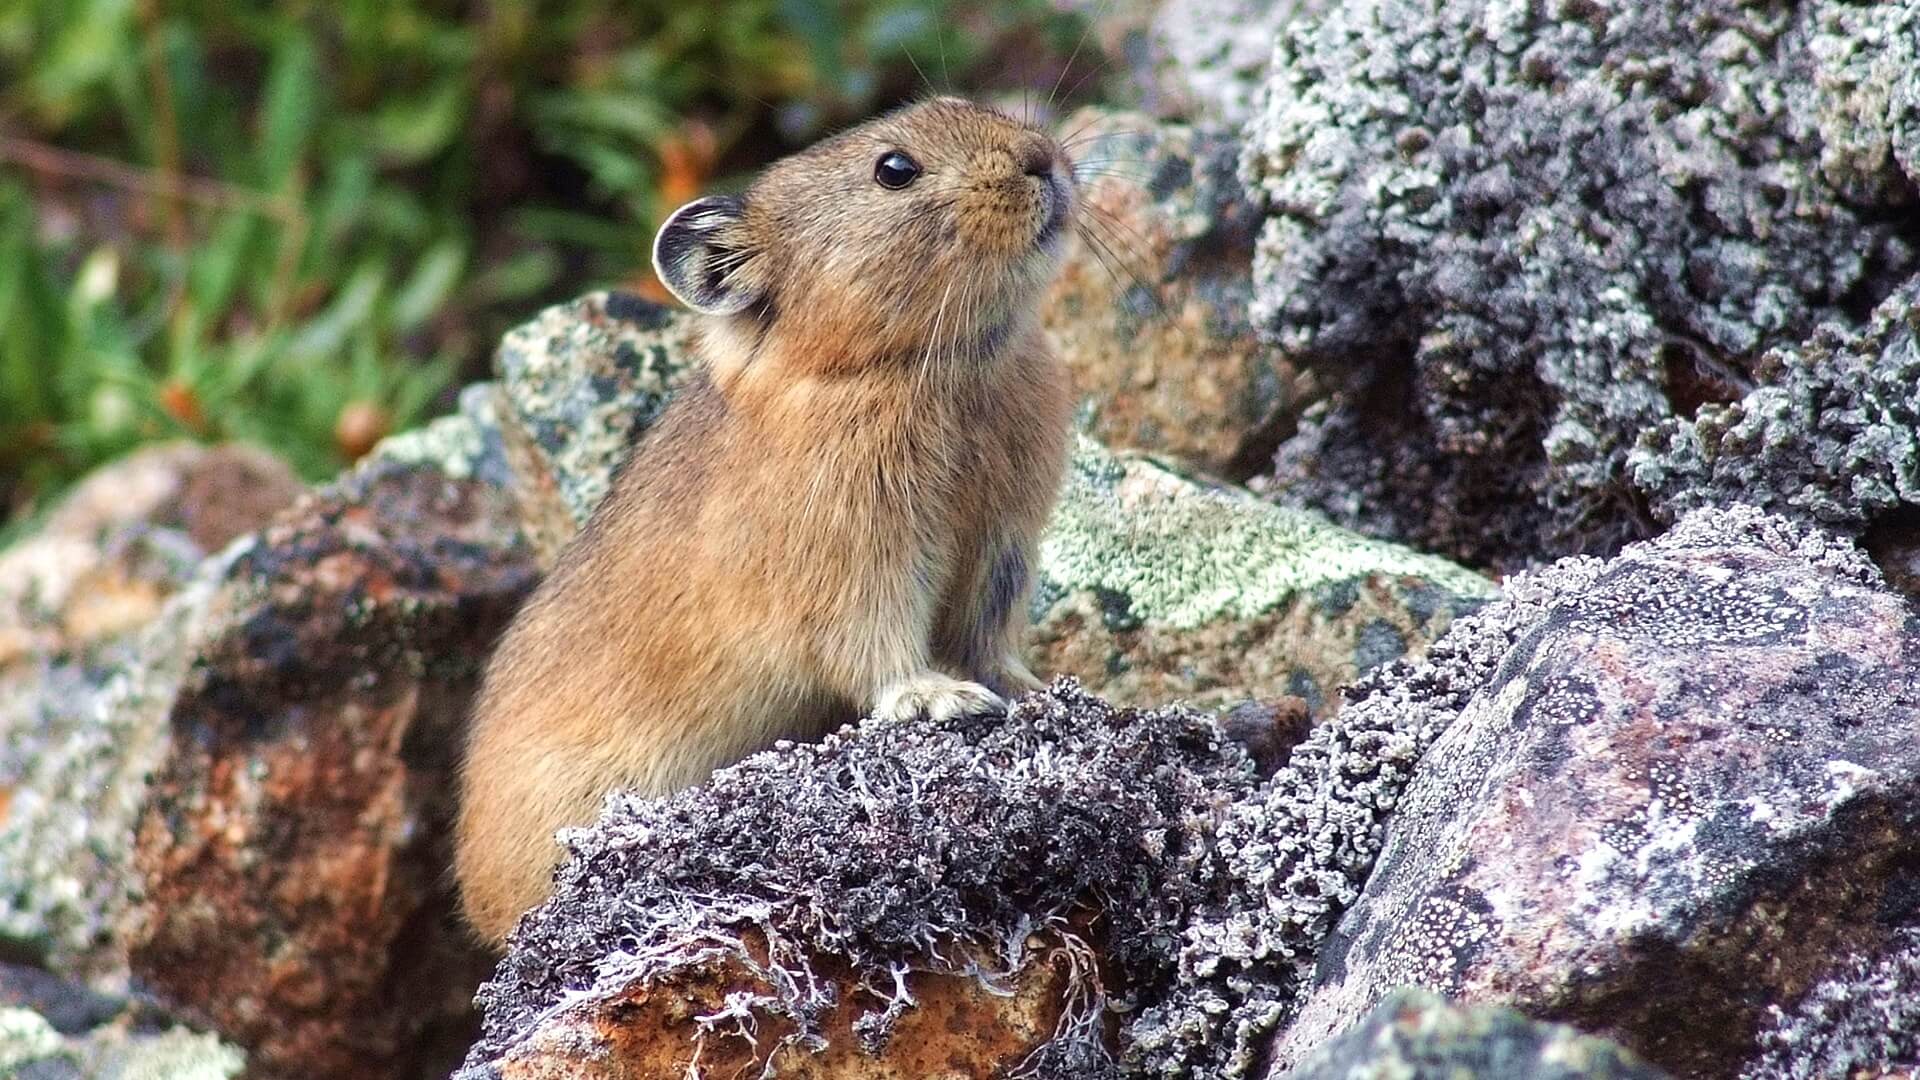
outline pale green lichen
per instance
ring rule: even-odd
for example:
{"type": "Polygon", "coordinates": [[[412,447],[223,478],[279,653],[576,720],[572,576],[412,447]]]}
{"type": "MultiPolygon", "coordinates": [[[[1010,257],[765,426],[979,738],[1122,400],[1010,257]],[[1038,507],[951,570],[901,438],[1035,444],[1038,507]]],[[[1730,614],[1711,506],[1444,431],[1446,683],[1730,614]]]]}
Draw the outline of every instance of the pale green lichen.
{"type": "Polygon", "coordinates": [[[100,1039],[97,1047],[84,1054],[87,1074],[109,1080],[230,1080],[244,1072],[246,1060],[242,1051],[219,1040],[216,1036],[177,1026],[159,1034],[126,1039],[100,1039]]]}
{"type": "Polygon", "coordinates": [[[62,1054],[64,1047],[62,1038],[46,1019],[35,1012],[24,1008],[0,1007],[0,1075],[11,1076],[23,1066],[62,1054]]]}
{"type": "Polygon", "coordinates": [[[497,483],[505,482],[504,472],[496,474],[491,470],[504,469],[495,397],[490,384],[475,384],[462,391],[458,413],[437,419],[422,427],[383,439],[368,456],[367,462],[385,461],[434,467],[454,479],[477,479],[497,483]]]}
{"type": "Polygon", "coordinates": [[[1141,455],[1114,455],[1089,438],[1080,437],[1056,512],[1040,544],[1042,590],[1109,590],[1126,596],[1133,615],[1177,629],[1192,629],[1224,619],[1253,619],[1313,590],[1371,576],[1410,577],[1465,597],[1492,596],[1492,582],[1451,562],[1340,529],[1318,514],[1268,504],[1239,489],[1200,485],[1141,455]]]}

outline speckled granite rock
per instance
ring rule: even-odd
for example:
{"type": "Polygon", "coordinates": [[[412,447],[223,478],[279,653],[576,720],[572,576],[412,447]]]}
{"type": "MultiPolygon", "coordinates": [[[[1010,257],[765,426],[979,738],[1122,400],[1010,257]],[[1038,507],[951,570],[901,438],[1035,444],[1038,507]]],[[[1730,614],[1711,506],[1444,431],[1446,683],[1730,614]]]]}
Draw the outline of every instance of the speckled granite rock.
{"type": "Polygon", "coordinates": [[[1515,1010],[1490,1006],[1458,1007],[1433,994],[1411,989],[1393,993],[1353,1028],[1322,1045],[1306,1062],[1284,1074],[1284,1080],[1452,1080],[1483,1077],[1504,1080],[1660,1080],[1666,1075],[1610,1042],[1584,1035],[1568,1026],[1534,1022],[1515,1010]]]}
{"type": "Polygon", "coordinates": [[[1252,763],[1201,714],[1180,710],[1122,714],[1060,681],[1049,692],[1020,700],[1007,718],[856,725],[817,744],[779,747],[719,773],[707,785],[658,802],[614,795],[599,824],[573,833],[553,898],[520,923],[497,975],[481,992],[486,1030],[460,1077],[681,1075],[691,1059],[753,1070],[755,1060],[776,1059],[782,1076],[984,1076],[1095,1077],[1115,1075],[1103,1040],[1110,997],[1136,984],[1121,974],[1164,967],[1165,927],[1206,888],[1207,834],[1222,807],[1254,789],[1252,763]],[[1099,956],[1087,936],[1086,918],[1100,919],[1099,956]]]}
{"type": "Polygon", "coordinates": [[[1852,1080],[1908,1080],[1920,1076],[1920,929],[1910,928],[1895,937],[1886,951],[1877,956],[1853,955],[1842,962],[1790,1008],[1769,1005],[1769,1023],[1759,1036],[1760,1053],[1742,1072],[1743,1080],[1821,1080],[1828,1077],[1846,1077],[1852,1080]]]}
{"type": "Polygon", "coordinates": [[[495,355],[499,412],[505,421],[501,428],[527,535],[547,565],[608,491],[615,469],[636,436],[648,426],[689,373],[691,321],[668,308],[624,293],[602,292],[550,308],[506,335],[495,355]]]}
{"type": "Polygon", "coordinates": [[[1681,1076],[1727,1076],[1752,1054],[1768,1002],[1794,1001],[1848,952],[1875,952],[1920,911],[1910,876],[1920,853],[1920,619],[1853,546],[1748,508],[1692,514],[1661,539],[1633,547],[1606,565],[1577,559],[1532,577],[1529,587],[1552,595],[1543,615],[1515,628],[1524,636],[1463,702],[1404,790],[1367,885],[1317,959],[1312,989],[1273,1055],[1287,1065],[1370,1009],[1390,987],[1414,983],[1469,1000],[1493,1000],[1607,1035],[1681,1076]]]}
{"type": "MultiPolygon", "coordinates": [[[[1179,700],[1219,706],[1249,697],[1298,695],[1324,714],[1336,687],[1373,666],[1422,649],[1458,615],[1491,595],[1490,583],[1447,562],[1329,527],[1319,516],[1267,506],[1236,489],[1192,481],[1144,458],[1111,455],[1083,438],[1057,514],[1041,546],[1029,646],[1040,671],[1076,675],[1089,689],[1124,703],[1144,705],[1179,700]]],[[[532,531],[546,537],[549,552],[579,527],[608,485],[628,442],[684,374],[685,319],[643,302],[603,293],[547,312],[503,345],[502,364],[540,377],[502,381],[502,425],[516,462],[516,488],[532,531]],[[597,428],[605,417],[620,417],[623,434],[616,438],[597,428]]]]}
{"type": "Polygon", "coordinates": [[[531,553],[517,533],[514,508],[499,488],[377,453],[372,461],[321,490],[225,560],[171,646],[191,663],[155,701],[170,744],[152,779],[135,844],[141,896],[128,933],[132,970],[162,1001],[246,1047],[258,1068],[314,1076],[442,1074],[469,1037],[468,995],[486,963],[456,920],[446,873],[455,767],[466,706],[488,649],[536,578],[531,553]]]}
{"type": "Polygon", "coordinates": [[[1220,130],[1161,124],[1144,115],[1083,110],[1061,124],[1082,173],[1082,234],[1041,309],[1043,325],[1085,400],[1089,431],[1108,445],[1167,453],[1229,479],[1242,479],[1265,467],[1282,435],[1290,434],[1308,391],[1293,367],[1258,339],[1247,314],[1253,295],[1250,267],[1259,217],[1236,175],[1240,144],[1220,130]]]}
{"type": "MultiPolygon", "coordinates": [[[[1279,36],[1263,111],[1252,128],[1246,173],[1269,211],[1256,259],[1257,319],[1291,358],[1323,376],[1336,396],[1279,453],[1273,489],[1281,499],[1326,510],[1340,522],[1480,564],[1519,565],[1563,552],[1605,552],[1657,530],[1658,514],[1683,509],[1696,482],[1717,502],[1737,472],[1754,475],[1785,509],[1819,490],[1853,516],[1872,513],[1911,444],[1912,384],[1869,383],[1857,364],[1834,376],[1767,351],[1792,346],[1809,358],[1836,350],[1920,264],[1920,4],[1577,1],[1540,7],[1487,0],[1440,5],[1403,0],[1358,0],[1290,20],[1279,36]],[[1892,422],[1885,446],[1854,437],[1876,412],[1892,422]],[[1629,468],[1629,455],[1644,432],[1660,432],[1658,451],[1629,468]],[[1833,411],[1794,409],[1837,382],[1833,411]]],[[[1871,331],[1837,351],[1911,369],[1893,338],[1871,331]]]]}
{"type": "Polygon", "coordinates": [[[114,673],[135,655],[135,642],[205,558],[295,500],[301,488],[288,467],[270,456],[246,447],[179,444],[148,448],[100,470],[74,489],[37,532],[0,554],[0,951],[40,957],[112,979],[125,960],[91,955],[112,936],[100,912],[118,904],[132,824],[148,770],[161,749],[151,730],[128,711],[128,691],[114,673]]]}
{"type": "Polygon", "coordinates": [[[103,995],[41,971],[0,963],[0,1075],[15,1080],[227,1080],[240,1074],[245,1063],[244,1054],[214,1037],[178,1026],[139,1002],[123,997],[103,995]]]}

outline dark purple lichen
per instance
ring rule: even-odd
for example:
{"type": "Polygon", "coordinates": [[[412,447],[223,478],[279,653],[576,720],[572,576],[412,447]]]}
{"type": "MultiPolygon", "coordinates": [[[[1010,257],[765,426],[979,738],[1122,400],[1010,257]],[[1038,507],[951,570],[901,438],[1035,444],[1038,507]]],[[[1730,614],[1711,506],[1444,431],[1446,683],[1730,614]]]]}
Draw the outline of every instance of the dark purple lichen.
{"type": "MultiPolygon", "coordinates": [[[[484,1037],[468,1060],[476,1068],[500,1055],[562,996],[604,984],[642,984],[697,967],[712,950],[754,935],[770,943],[768,965],[792,976],[752,1006],[796,1022],[794,1041],[814,1041],[835,994],[817,967],[824,956],[843,963],[886,1001],[856,1022],[855,1032],[877,1049],[902,1001],[885,993],[905,971],[974,973],[981,957],[1006,972],[1022,966],[1029,933],[1046,927],[1071,939],[1065,917],[1082,904],[1099,908],[1104,962],[1147,983],[1165,965],[1169,934],[1205,887],[1214,819],[1256,786],[1252,762],[1205,714],[1182,709],[1120,712],[1064,681],[1017,704],[1008,718],[856,725],[815,744],[787,745],[724,770],[701,787],[658,802],[615,795],[598,824],[569,834],[571,859],[558,877],[554,898],[522,920],[500,969],[478,996],[486,1012],[484,1037]]],[[[1082,1077],[1088,1061],[1107,1058],[1094,1024],[1068,1024],[1061,1042],[1028,1063],[1029,1070],[1082,1077]]],[[[1103,999],[1087,995],[1088,1021],[1103,999]]]]}

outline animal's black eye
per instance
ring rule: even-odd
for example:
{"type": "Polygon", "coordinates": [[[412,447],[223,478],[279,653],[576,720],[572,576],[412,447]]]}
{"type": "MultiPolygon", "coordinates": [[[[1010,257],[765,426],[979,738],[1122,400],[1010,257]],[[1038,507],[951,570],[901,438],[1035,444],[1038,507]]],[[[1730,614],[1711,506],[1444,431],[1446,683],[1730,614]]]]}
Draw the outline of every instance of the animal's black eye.
{"type": "Polygon", "coordinates": [[[897,190],[907,187],[921,174],[921,167],[915,160],[903,152],[889,151],[876,161],[874,174],[876,182],[885,188],[897,190]]]}

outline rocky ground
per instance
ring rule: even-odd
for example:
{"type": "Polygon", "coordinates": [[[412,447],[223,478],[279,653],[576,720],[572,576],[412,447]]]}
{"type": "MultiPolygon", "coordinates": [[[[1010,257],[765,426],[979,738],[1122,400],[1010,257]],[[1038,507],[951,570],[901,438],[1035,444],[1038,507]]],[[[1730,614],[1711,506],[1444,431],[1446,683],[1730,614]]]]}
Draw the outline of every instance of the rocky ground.
{"type": "Polygon", "coordinates": [[[849,727],[818,744],[776,747],[670,800],[613,799],[500,960],[475,950],[453,916],[445,866],[450,793],[467,702],[490,644],[688,372],[690,322],[645,300],[603,293],[542,313],[501,343],[497,380],[317,490],[245,447],[163,447],[107,468],[0,560],[0,1075],[142,1077],[954,1076],[1103,1077],[1900,1077],[1920,1070],[1920,3],[1439,5],[1177,0],[1116,7],[1100,31],[1140,85],[1139,113],[1081,113],[1088,197],[1123,268],[1080,250],[1046,301],[1046,325],[1084,392],[1083,433],[1041,554],[1028,651],[1057,681],[998,720],[849,727]]]}

